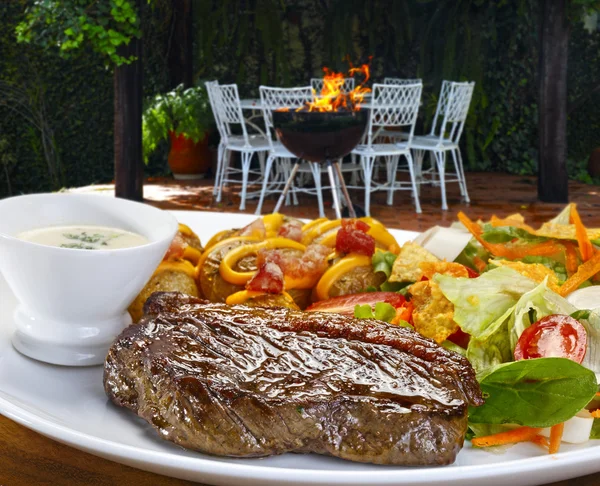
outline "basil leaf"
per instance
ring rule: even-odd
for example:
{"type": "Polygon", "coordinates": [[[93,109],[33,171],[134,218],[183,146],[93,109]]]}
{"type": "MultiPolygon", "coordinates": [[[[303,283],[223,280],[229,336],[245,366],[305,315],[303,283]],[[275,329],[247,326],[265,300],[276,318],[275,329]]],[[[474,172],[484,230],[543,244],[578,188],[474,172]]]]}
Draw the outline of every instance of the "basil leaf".
{"type": "Polygon", "coordinates": [[[374,272],[381,272],[385,274],[387,280],[390,276],[395,259],[396,261],[397,255],[390,252],[376,251],[372,257],[372,264],[374,272]]]}
{"type": "Polygon", "coordinates": [[[565,358],[538,358],[501,364],[492,368],[479,378],[481,390],[486,398],[484,405],[477,408],[469,407],[469,420],[473,423],[504,424],[510,423],[534,427],[549,427],[568,420],[587,405],[597,392],[597,384],[595,374],[577,363],[565,358]]]}
{"type": "Polygon", "coordinates": [[[590,318],[591,310],[579,310],[574,312],[569,316],[571,317],[578,320],[582,319],[586,319],[586,320],[590,318]]]}

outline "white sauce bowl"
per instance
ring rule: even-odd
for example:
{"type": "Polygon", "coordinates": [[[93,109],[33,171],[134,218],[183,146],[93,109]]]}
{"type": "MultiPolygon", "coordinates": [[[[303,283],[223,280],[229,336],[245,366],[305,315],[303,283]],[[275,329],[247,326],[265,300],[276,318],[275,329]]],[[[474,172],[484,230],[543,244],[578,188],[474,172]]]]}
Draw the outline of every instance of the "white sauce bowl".
{"type": "Polygon", "coordinates": [[[162,259],[178,228],[177,220],[169,213],[147,205],[126,200],[95,195],[69,194],[34,194],[0,200],[0,270],[20,303],[15,312],[16,330],[11,341],[18,351],[37,360],[55,364],[74,366],[102,364],[112,341],[131,321],[126,308],[144,286],[162,259]],[[36,228],[68,225],[94,225],[114,227],[140,234],[149,240],[148,244],[129,248],[105,250],[78,250],[42,245],[15,238],[19,233],[36,228]]]}

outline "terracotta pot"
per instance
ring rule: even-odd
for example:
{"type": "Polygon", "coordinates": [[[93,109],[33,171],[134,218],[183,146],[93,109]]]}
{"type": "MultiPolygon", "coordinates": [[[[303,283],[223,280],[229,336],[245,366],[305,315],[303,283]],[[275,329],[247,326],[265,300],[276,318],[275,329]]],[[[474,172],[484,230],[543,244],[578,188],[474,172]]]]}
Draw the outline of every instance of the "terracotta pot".
{"type": "Polygon", "coordinates": [[[169,132],[170,140],[171,144],[168,159],[169,166],[175,179],[192,179],[203,178],[210,167],[211,161],[211,157],[208,144],[208,133],[199,142],[195,143],[184,135],[176,135],[175,132],[169,132]]]}

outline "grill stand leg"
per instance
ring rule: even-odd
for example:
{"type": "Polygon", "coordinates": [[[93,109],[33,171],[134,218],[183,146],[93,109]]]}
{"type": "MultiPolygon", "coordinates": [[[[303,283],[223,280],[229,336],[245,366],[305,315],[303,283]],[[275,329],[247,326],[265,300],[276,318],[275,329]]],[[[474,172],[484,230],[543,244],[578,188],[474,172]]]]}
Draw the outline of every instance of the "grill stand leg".
{"type": "Polygon", "coordinates": [[[332,194],[336,216],[337,219],[341,219],[341,210],[340,201],[338,195],[335,177],[333,170],[332,163],[330,160],[327,160],[326,163],[327,170],[329,177],[332,194]]]}
{"type": "Polygon", "coordinates": [[[299,168],[299,163],[295,163],[293,168],[287,181],[276,205],[272,213],[278,213],[280,209],[284,202],[288,192],[299,168]]]}
{"type": "MultiPolygon", "coordinates": [[[[345,183],[341,169],[338,161],[335,161],[333,164],[335,167],[342,192],[344,196],[345,200],[349,213],[348,213],[350,218],[357,218],[356,213],[345,183]]],[[[333,192],[337,195],[337,190],[333,192]]],[[[336,204],[336,208],[338,207],[336,204]]]]}

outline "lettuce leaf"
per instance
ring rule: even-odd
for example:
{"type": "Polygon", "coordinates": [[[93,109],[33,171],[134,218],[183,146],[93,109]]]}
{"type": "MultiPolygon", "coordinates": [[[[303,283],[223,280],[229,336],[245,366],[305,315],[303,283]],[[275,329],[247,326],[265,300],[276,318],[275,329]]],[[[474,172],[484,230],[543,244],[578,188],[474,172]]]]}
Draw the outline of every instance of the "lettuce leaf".
{"type": "Polygon", "coordinates": [[[467,349],[466,356],[472,365],[478,375],[485,372],[490,368],[513,360],[513,353],[510,347],[508,331],[508,322],[514,311],[514,306],[511,307],[501,316],[488,327],[487,332],[479,337],[471,337],[467,349]]]}
{"type": "Polygon", "coordinates": [[[481,236],[486,241],[492,243],[505,243],[517,239],[523,240],[532,243],[536,243],[547,240],[548,238],[533,235],[522,229],[511,226],[494,227],[489,223],[485,223],[482,228],[483,231],[481,236]]]}
{"type": "Polygon", "coordinates": [[[568,302],[568,301],[548,288],[545,281],[532,290],[522,295],[515,307],[514,313],[509,320],[508,327],[511,353],[514,352],[515,347],[519,338],[524,330],[543,317],[553,314],[563,314],[570,315],[577,309],[568,302]]]}
{"type": "Polygon", "coordinates": [[[438,283],[443,293],[455,306],[454,319],[459,325],[463,331],[476,338],[485,338],[496,331],[496,329],[487,329],[515,305],[522,295],[536,287],[537,283],[523,276],[514,270],[507,267],[501,267],[488,271],[475,279],[463,278],[456,278],[439,274],[434,276],[434,280],[438,283]]]}

